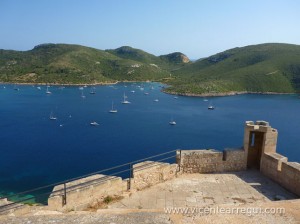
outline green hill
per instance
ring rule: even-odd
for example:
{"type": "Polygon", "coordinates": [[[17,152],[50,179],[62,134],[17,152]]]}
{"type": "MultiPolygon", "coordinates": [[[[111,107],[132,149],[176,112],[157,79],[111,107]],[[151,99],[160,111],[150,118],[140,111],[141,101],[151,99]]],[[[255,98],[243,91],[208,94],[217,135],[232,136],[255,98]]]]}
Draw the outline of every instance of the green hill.
{"type": "Polygon", "coordinates": [[[174,71],[175,79],[169,82],[172,86],[165,90],[168,92],[175,92],[183,94],[224,93],[232,91],[243,92],[241,91],[256,92],[280,92],[287,93],[300,91],[300,46],[288,44],[262,44],[238,48],[234,48],[198,61],[183,67],[181,69],[174,71]]]}
{"type": "Polygon", "coordinates": [[[158,81],[169,76],[169,72],[159,67],[141,61],[135,61],[130,58],[122,58],[108,52],[78,45],[56,44],[43,44],[35,47],[29,51],[20,51],[0,50],[0,81],[5,82],[34,83],[63,83],[68,84],[88,83],[111,82],[128,80],[141,80],[139,81],[151,80],[158,81]]]}
{"type": "Polygon", "coordinates": [[[86,83],[109,83],[117,81],[160,81],[170,85],[165,90],[166,92],[184,94],[218,94],[232,92],[281,92],[288,93],[300,91],[300,46],[289,44],[263,44],[231,49],[191,63],[186,56],[179,52],[158,56],[153,55],[141,50],[126,46],[105,51],[77,45],[59,44],[43,44],[35,47],[31,50],[25,51],[0,50],[0,82],[73,84],[86,83]]]}
{"type": "Polygon", "coordinates": [[[153,66],[157,66],[165,70],[171,71],[182,67],[186,64],[190,62],[189,61],[188,57],[183,54],[179,52],[177,52],[165,55],[162,55],[158,57],[154,55],[148,53],[139,49],[136,49],[128,46],[124,46],[119,48],[111,50],[106,50],[106,52],[108,52],[112,54],[121,58],[134,60],[140,62],[152,65],[153,66]]]}

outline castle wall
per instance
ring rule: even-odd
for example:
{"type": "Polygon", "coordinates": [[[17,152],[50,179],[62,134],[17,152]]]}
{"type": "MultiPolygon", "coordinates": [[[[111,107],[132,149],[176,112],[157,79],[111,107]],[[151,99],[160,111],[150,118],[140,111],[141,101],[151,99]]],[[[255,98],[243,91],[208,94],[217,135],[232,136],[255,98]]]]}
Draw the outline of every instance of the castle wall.
{"type": "Polygon", "coordinates": [[[265,175],[269,177],[274,180],[277,180],[279,177],[279,172],[281,171],[282,163],[282,162],[286,162],[288,161],[287,157],[285,157],[277,153],[264,153],[262,157],[262,163],[260,171],[265,175]]]}
{"type": "Polygon", "coordinates": [[[224,172],[246,170],[246,155],[244,150],[240,149],[225,149],[223,152],[211,149],[207,150],[177,150],[177,162],[179,165],[181,172],[186,173],[207,173],[224,172]]]}
{"type": "MultiPolygon", "coordinates": [[[[124,184],[121,177],[109,176],[98,174],[84,178],[67,183],[66,184],[67,189],[66,198],[66,206],[63,208],[67,210],[73,209],[76,210],[76,207],[85,206],[92,202],[96,200],[100,202],[107,196],[119,196],[123,194],[124,184]]],[[[48,200],[48,206],[53,209],[62,209],[63,205],[64,185],[58,185],[54,187],[53,191],[48,200]]]]}
{"type": "Polygon", "coordinates": [[[279,180],[282,185],[283,186],[295,194],[299,196],[300,196],[300,164],[296,162],[283,162],[282,165],[281,174],[279,180]]]}
{"type": "Polygon", "coordinates": [[[133,189],[140,190],[171,179],[175,178],[177,173],[178,168],[178,164],[173,164],[158,162],[149,161],[145,161],[134,165],[133,168],[133,177],[131,181],[131,188],[133,189]]]}
{"type": "Polygon", "coordinates": [[[114,197],[122,196],[129,188],[132,190],[140,190],[159,183],[175,178],[177,173],[178,165],[174,164],[165,163],[149,161],[145,161],[134,165],[132,170],[133,176],[131,179],[122,180],[122,177],[108,176],[99,174],[80,179],[67,183],[66,184],[66,205],[63,206],[64,184],[55,186],[48,200],[48,207],[55,210],[76,210],[76,208],[82,208],[94,203],[95,202],[102,202],[107,196],[114,197]]]}
{"type": "Polygon", "coordinates": [[[261,171],[264,175],[268,177],[281,185],[291,192],[299,196],[300,196],[300,164],[296,162],[288,162],[287,158],[279,154],[275,153],[265,153],[262,158],[262,162],[261,171]]]}

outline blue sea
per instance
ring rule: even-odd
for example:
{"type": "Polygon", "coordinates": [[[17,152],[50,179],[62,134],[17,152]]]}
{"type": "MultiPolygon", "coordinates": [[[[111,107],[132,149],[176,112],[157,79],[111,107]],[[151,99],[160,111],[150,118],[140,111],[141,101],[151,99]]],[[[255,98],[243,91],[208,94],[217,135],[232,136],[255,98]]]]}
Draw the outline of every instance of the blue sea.
{"type": "Polygon", "coordinates": [[[202,149],[211,148],[222,150],[227,147],[239,147],[243,146],[244,123],[248,120],[262,120],[269,121],[271,126],[279,130],[278,147],[277,152],[289,157],[290,161],[300,161],[300,152],[298,140],[300,129],[300,100],[298,95],[240,95],[224,97],[210,97],[206,103],[201,97],[185,97],[166,94],[160,90],[164,87],[159,83],[121,83],[111,86],[95,86],[96,94],[89,94],[91,88],[87,87],[80,90],[78,86],[68,87],[50,86],[51,94],[46,94],[46,86],[42,86],[40,91],[37,86],[25,85],[18,85],[19,91],[14,90],[14,86],[0,84],[0,194],[14,193],[53,183],[153,155],[177,149],[202,149]],[[121,103],[125,93],[131,103],[126,105],[121,103]],[[119,113],[112,114],[108,112],[111,108],[112,102],[119,113]],[[214,105],[215,110],[207,110],[209,102],[214,105]],[[49,120],[50,112],[58,120],[49,120]],[[173,119],[177,124],[173,126],[168,123],[173,119]],[[93,121],[97,122],[100,126],[90,126],[93,121]]]}

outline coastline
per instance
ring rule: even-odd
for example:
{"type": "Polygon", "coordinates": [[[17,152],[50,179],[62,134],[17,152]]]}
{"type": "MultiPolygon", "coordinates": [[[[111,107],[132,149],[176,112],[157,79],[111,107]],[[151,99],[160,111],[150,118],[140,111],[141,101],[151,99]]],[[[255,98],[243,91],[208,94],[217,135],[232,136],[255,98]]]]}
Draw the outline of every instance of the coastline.
{"type": "Polygon", "coordinates": [[[114,82],[101,82],[90,84],[92,83],[71,83],[73,84],[67,83],[26,83],[10,82],[0,82],[0,84],[19,85],[39,85],[44,86],[44,85],[61,86],[81,86],[85,85],[89,86],[100,85],[114,85],[120,82],[118,81],[114,82]]]}
{"type": "Polygon", "coordinates": [[[18,85],[44,85],[61,86],[82,86],[86,85],[87,86],[104,85],[114,85],[120,83],[129,83],[140,82],[144,82],[148,83],[151,82],[155,82],[157,81],[152,81],[148,80],[144,81],[136,80],[131,81],[125,80],[124,81],[106,82],[88,83],[49,83],[51,82],[43,83],[35,83],[29,82],[25,83],[15,82],[0,82],[0,84],[18,85]]]}
{"type": "MultiPolygon", "coordinates": [[[[219,93],[204,93],[200,94],[192,93],[181,93],[169,91],[163,88],[161,91],[164,93],[172,95],[182,96],[195,97],[213,97],[230,96],[247,94],[251,94],[272,95],[285,95],[300,94],[296,92],[285,93],[281,92],[262,92],[242,91],[234,91],[219,93]]],[[[0,84],[19,85],[39,85],[43,86],[47,85],[58,86],[82,86],[87,85],[85,86],[105,85],[114,85],[120,83],[125,83],[144,82],[148,82],[146,83],[153,82],[158,82],[163,83],[159,81],[154,81],[146,80],[147,81],[134,80],[132,81],[126,80],[122,81],[108,82],[86,83],[71,83],[73,84],[67,83],[29,83],[9,82],[0,82],[0,84]]]]}
{"type": "Polygon", "coordinates": [[[270,95],[286,95],[299,94],[295,92],[294,93],[290,93],[272,92],[261,92],[243,91],[233,91],[222,93],[205,93],[199,94],[187,93],[183,93],[171,92],[164,90],[162,90],[162,92],[173,95],[183,96],[196,97],[212,97],[229,96],[239,95],[248,94],[253,94],[270,95]]]}

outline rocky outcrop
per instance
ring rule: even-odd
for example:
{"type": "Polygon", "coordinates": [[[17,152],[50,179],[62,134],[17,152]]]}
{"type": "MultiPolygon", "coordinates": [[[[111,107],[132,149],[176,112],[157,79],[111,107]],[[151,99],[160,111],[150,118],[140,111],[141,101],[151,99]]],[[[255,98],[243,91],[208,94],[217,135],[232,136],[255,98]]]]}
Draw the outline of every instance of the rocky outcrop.
{"type": "Polygon", "coordinates": [[[166,60],[170,63],[180,64],[182,63],[186,64],[184,63],[189,63],[190,61],[188,57],[184,54],[180,52],[173,52],[175,53],[166,54],[168,55],[163,55],[159,56],[161,59],[166,60]]]}

